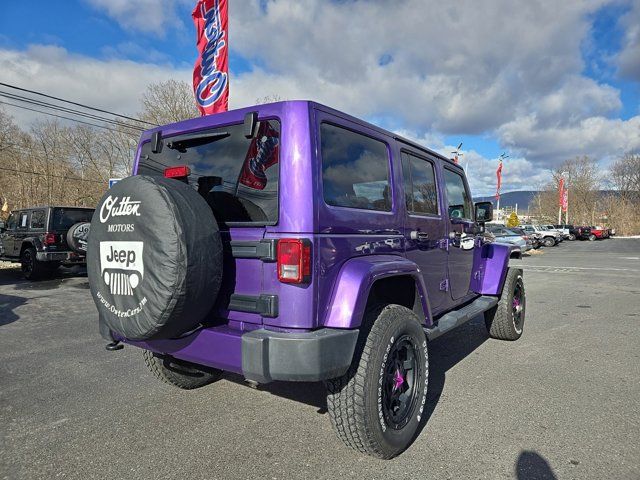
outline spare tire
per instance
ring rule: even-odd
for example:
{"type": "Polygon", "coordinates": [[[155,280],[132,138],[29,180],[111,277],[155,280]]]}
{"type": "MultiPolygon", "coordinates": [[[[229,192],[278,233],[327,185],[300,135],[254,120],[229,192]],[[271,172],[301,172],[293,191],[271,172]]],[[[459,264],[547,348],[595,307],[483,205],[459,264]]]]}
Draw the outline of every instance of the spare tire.
{"type": "Polygon", "coordinates": [[[80,253],[86,253],[87,249],[87,242],[91,224],[88,222],[80,222],[71,226],[67,232],[66,237],[68,246],[74,251],[80,253]]]}
{"type": "Polygon", "coordinates": [[[102,320],[112,332],[131,340],[142,340],[174,338],[197,327],[212,307],[218,294],[222,277],[222,244],[216,220],[205,200],[192,188],[178,180],[147,176],[133,176],[120,181],[111,188],[100,201],[92,218],[87,257],[87,267],[91,291],[102,320]]]}

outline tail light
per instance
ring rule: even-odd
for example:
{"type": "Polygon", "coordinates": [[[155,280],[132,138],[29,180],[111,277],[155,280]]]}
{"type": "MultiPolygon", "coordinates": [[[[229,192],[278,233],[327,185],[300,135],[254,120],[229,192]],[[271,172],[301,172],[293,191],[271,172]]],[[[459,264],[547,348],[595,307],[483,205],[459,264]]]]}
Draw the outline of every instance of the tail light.
{"type": "Polygon", "coordinates": [[[285,283],[309,283],[311,275],[311,245],[309,240],[305,239],[279,239],[277,246],[277,261],[278,281],[285,283]]]}
{"type": "Polygon", "coordinates": [[[169,178],[173,178],[182,179],[188,177],[191,173],[190,168],[186,165],[181,165],[179,166],[169,167],[164,169],[164,177],[169,178]]]}
{"type": "Polygon", "coordinates": [[[51,245],[56,243],[56,234],[47,232],[44,235],[43,243],[46,245],[51,245]]]}

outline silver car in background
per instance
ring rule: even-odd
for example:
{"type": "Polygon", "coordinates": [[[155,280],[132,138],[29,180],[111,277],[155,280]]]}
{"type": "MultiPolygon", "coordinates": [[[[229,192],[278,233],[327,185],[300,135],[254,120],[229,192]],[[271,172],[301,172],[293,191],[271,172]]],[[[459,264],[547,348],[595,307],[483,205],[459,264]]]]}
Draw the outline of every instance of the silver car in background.
{"type": "Polygon", "coordinates": [[[486,227],[486,231],[494,237],[492,241],[499,243],[505,243],[518,246],[523,253],[528,251],[533,248],[532,242],[521,235],[501,225],[488,225],[486,227]]]}

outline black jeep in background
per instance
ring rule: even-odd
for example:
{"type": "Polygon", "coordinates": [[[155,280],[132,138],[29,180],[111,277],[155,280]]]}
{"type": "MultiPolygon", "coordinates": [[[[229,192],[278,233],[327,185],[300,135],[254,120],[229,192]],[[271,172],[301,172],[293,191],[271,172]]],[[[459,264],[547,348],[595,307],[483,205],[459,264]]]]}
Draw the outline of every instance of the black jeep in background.
{"type": "Polygon", "coordinates": [[[26,278],[32,280],[50,275],[61,265],[86,264],[86,236],[88,232],[88,225],[94,212],[94,208],[50,206],[44,206],[13,211],[4,225],[0,222],[0,260],[15,262],[20,262],[22,266],[22,272],[26,278]]]}

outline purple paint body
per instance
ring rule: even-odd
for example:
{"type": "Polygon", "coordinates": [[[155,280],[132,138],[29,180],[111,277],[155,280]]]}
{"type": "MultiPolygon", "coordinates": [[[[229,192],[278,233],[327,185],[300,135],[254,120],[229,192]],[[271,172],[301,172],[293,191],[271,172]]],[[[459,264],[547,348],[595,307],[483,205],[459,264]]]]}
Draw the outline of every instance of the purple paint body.
{"type": "Polygon", "coordinates": [[[311,282],[307,284],[290,284],[278,282],[277,263],[254,258],[225,258],[223,292],[207,320],[213,325],[179,339],[128,343],[191,362],[244,374],[243,363],[243,336],[255,331],[288,332],[309,332],[324,328],[339,329],[359,328],[371,289],[375,282],[399,276],[414,280],[414,311],[419,311],[425,326],[432,326],[438,316],[481,295],[500,295],[511,251],[507,246],[477,242],[474,248],[463,249],[456,245],[456,236],[464,235],[473,222],[454,222],[449,220],[443,176],[446,169],[464,175],[459,166],[432,151],[358,119],[313,102],[292,101],[256,106],[167,125],[143,133],[134,166],[134,175],[138,172],[142,147],[156,131],[161,131],[162,138],[243,123],[246,113],[257,112],[259,120],[276,119],[280,122],[279,197],[278,223],[262,227],[232,227],[223,233],[223,241],[259,241],[264,239],[303,238],[310,240],[312,256],[311,282]],[[391,211],[378,211],[328,205],[324,200],[320,132],[320,126],[324,121],[383,142],[388,152],[391,211]],[[437,187],[438,213],[427,217],[409,214],[406,207],[401,158],[403,152],[416,155],[433,163],[437,187]],[[277,296],[279,307],[276,317],[228,309],[229,294],[253,296],[267,294],[277,296]],[[417,241],[412,236],[415,230],[430,233],[427,241],[417,241]]]}

